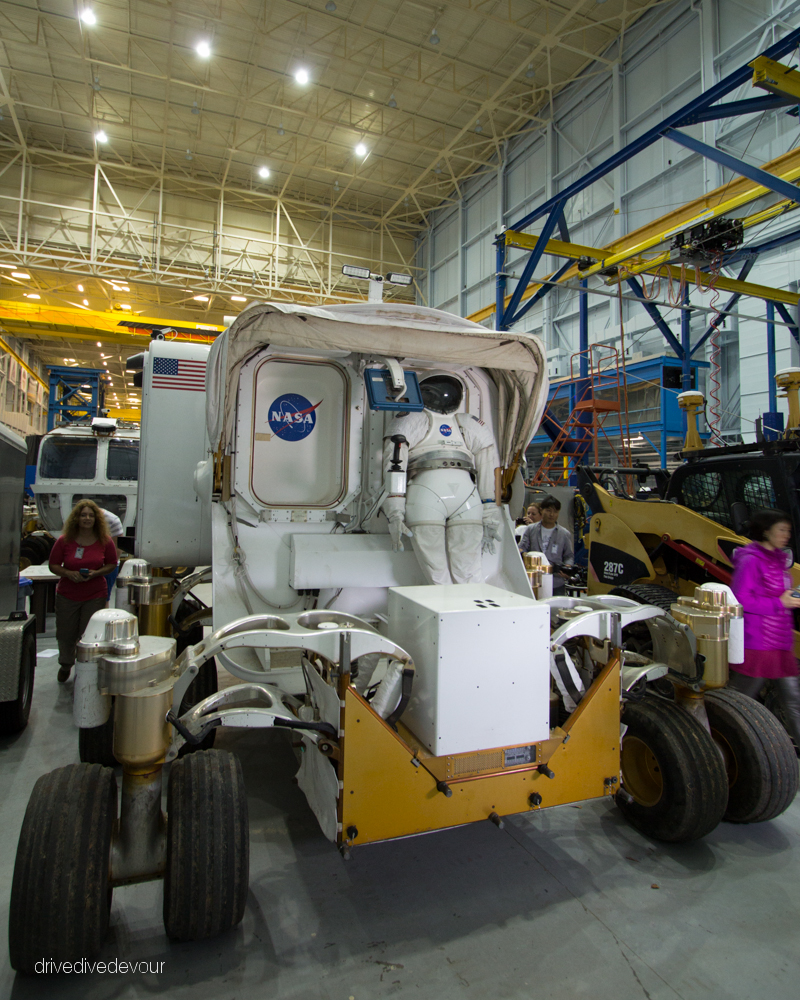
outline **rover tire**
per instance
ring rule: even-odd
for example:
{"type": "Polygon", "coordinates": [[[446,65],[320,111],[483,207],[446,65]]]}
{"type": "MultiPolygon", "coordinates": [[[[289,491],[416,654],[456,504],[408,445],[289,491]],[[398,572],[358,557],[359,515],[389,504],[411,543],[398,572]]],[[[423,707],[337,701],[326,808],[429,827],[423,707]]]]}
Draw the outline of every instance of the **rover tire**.
{"type": "Polygon", "coordinates": [[[699,722],[678,706],[659,697],[649,695],[639,702],[626,702],[621,720],[627,727],[621,746],[622,787],[627,795],[617,795],[616,802],[625,817],[641,833],[658,840],[672,842],[685,842],[699,839],[711,832],[723,818],[728,801],[728,778],[718,750],[706,729],[699,722]]]}
{"type": "Polygon", "coordinates": [[[223,933],[238,924],[243,918],[249,883],[249,848],[248,807],[241,766],[237,757],[227,751],[209,750],[190,755],[172,764],[168,789],[167,856],[164,884],[163,920],[168,937],[180,941],[201,940],[223,933]]]}
{"type": "Polygon", "coordinates": [[[83,958],[92,959],[100,950],[108,929],[111,894],[108,882],[111,834],[117,808],[116,781],[112,771],[95,764],[72,764],[39,777],[30,797],[19,838],[11,892],[9,919],[9,948],[11,965],[17,971],[30,974],[44,970],[37,963],[47,960],[76,962],[83,958]]]}
{"type": "Polygon", "coordinates": [[[722,689],[707,692],[704,699],[713,738],[722,752],[728,777],[729,797],[724,819],[736,823],[751,823],[768,821],[781,814],[793,802],[798,790],[798,762],[792,742],[780,723],[764,705],[735,690],[722,689]]]}

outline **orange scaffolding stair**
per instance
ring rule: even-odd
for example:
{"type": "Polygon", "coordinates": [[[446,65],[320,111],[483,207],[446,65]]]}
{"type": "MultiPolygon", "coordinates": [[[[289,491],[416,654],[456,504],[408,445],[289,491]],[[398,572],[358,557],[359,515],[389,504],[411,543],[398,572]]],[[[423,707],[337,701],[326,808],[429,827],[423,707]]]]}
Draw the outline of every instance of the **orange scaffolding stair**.
{"type": "Polygon", "coordinates": [[[563,388],[571,397],[573,388],[577,400],[529,485],[556,485],[567,478],[569,459],[574,458],[574,452],[564,450],[568,442],[593,448],[594,464],[599,465],[599,444],[601,435],[609,445],[618,465],[625,466],[630,460],[626,458],[625,437],[623,431],[623,411],[627,412],[624,397],[625,388],[620,379],[619,350],[607,345],[591,345],[588,349],[574,353],[570,359],[570,377],[561,384],[547,408],[554,402],[563,388]],[[619,454],[606,431],[605,423],[610,414],[617,414],[616,428],[621,446],[619,454]],[[585,361],[586,375],[579,374],[585,361]]]}

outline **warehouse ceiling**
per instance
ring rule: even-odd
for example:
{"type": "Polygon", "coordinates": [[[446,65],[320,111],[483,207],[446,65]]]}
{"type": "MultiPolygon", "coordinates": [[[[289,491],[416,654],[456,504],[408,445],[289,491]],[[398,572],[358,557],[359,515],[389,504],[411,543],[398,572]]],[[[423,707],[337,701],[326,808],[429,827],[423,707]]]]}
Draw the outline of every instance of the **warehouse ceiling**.
{"type": "MultiPolygon", "coordinates": [[[[427,225],[429,211],[457,196],[463,179],[494,167],[502,142],[549,119],[552,97],[602,55],[638,16],[657,3],[634,0],[539,0],[455,0],[436,4],[419,0],[173,0],[0,0],[0,164],[22,150],[30,163],[48,165],[68,179],[96,164],[137,170],[142,183],[167,177],[192,188],[246,191],[274,195],[296,206],[352,213],[361,225],[412,235],[427,225]]],[[[150,283],[133,311],[178,316],[204,310],[186,291],[162,293],[150,283]]],[[[43,273],[35,278],[42,303],[63,304],[78,296],[62,277],[43,273]]],[[[54,341],[51,355],[78,356],[54,341]]],[[[98,276],[91,305],[107,291],[98,276]]],[[[11,234],[0,233],[0,243],[11,249],[11,234]]]]}
{"type": "Polygon", "coordinates": [[[176,0],[172,3],[150,0],[5,0],[0,5],[2,90],[9,114],[1,127],[4,139],[44,153],[49,150],[72,153],[79,161],[96,157],[206,181],[252,186],[263,184],[299,199],[337,203],[375,217],[424,225],[426,216],[464,178],[489,166],[503,141],[547,117],[551,96],[581,73],[651,2],[623,0],[564,2],[517,0],[458,0],[440,4],[416,0],[313,0],[176,0]],[[77,15],[89,7],[97,22],[90,26],[77,15]],[[266,166],[271,175],[262,181],[257,171],[266,166]],[[102,129],[108,141],[93,138],[102,129]]]}

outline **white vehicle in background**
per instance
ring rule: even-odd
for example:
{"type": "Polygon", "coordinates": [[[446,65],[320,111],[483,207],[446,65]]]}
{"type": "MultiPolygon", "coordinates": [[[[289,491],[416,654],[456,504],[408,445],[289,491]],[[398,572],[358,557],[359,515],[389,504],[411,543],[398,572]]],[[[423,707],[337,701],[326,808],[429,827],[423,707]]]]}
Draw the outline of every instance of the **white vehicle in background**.
{"type": "Polygon", "coordinates": [[[53,534],[59,534],[68,515],[78,500],[88,498],[119,517],[126,535],[132,534],[135,523],[138,487],[139,427],[100,417],[84,423],[56,428],[42,438],[39,448],[35,480],[32,487],[42,525],[53,534]]]}

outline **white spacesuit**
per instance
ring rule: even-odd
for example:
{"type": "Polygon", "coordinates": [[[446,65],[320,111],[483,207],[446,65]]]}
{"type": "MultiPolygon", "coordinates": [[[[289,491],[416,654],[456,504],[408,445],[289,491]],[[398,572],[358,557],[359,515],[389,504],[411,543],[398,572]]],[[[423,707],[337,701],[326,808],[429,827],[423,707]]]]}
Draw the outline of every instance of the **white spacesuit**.
{"type": "Polygon", "coordinates": [[[410,535],[420,565],[431,583],[438,584],[482,582],[481,551],[494,552],[495,542],[500,539],[501,511],[495,502],[494,472],[500,463],[493,433],[473,415],[456,412],[463,398],[463,389],[459,380],[450,374],[428,376],[419,383],[425,410],[395,415],[389,425],[384,438],[384,456],[389,494],[381,507],[388,518],[394,550],[403,549],[402,535],[410,535]],[[399,463],[392,463],[399,442],[399,463]],[[402,489],[406,471],[408,480],[405,496],[402,489]]]}

